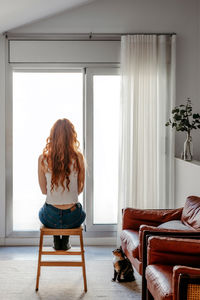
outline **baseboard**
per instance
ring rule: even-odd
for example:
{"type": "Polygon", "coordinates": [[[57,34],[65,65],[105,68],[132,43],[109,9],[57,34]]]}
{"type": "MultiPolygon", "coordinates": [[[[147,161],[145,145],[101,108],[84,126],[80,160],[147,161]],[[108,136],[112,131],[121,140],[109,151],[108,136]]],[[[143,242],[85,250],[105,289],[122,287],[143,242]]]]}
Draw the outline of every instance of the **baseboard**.
{"type": "Polygon", "coordinates": [[[4,246],[5,244],[5,238],[0,238],[0,246],[4,246]]]}
{"type": "MultiPolygon", "coordinates": [[[[27,238],[15,237],[12,237],[8,238],[0,238],[0,246],[38,246],[39,244],[39,238],[27,238]]],[[[88,238],[84,238],[84,245],[87,246],[111,246],[116,247],[116,238],[114,237],[107,237],[103,238],[99,237],[100,238],[86,237],[88,238]]],[[[80,244],[79,239],[75,237],[71,237],[70,240],[71,244],[75,246],[81,245],[80,244]]],[[[47,237],[49,238],[44,238],[44,245],[47,246],[51,246],[52,244],[52,238],[51,238],[47,237]]]]}

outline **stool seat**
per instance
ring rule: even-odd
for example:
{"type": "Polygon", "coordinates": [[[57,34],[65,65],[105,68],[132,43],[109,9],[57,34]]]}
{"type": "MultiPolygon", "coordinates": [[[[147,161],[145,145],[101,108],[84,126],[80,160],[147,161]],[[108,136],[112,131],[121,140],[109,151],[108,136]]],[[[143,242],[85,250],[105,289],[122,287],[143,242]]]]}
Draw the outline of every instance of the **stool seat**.
{"type": "Polygon", "coordinates": [[[72,229],[56,229],[48,228],[44,226],[41,226],[40,231],[40,242],[39,246],[38,265],[36,283],[36,291],[38,291],[39,287],[39,281],[41,270],[41,266],[65,266],[78,267],[82,267],[83,278],[84,284],[84,291],[87,292],[87,284],[86,275],[85,264],[84,249],[82,232],[83,230],[82,226],[72,229]],[[48,250],[43,250],[43,238],[46,234],[47,236],[52,235],[70,235],[79,236],[80,238],[80,251],[71,249],[69,250],[54,250],[46,251],[48,250]],[[82,259],[79,261],[42,261],[42,255],[80,255],[82,259]]]}
{"type": "Polygon", "coordinates": [[[78,227],[79,228],[69,229],[56,229],[48,228],[44,226],[41,226],[40,231],[45,235],[80,235],[80,233],[83,229],[82,226],[78,227]]]}

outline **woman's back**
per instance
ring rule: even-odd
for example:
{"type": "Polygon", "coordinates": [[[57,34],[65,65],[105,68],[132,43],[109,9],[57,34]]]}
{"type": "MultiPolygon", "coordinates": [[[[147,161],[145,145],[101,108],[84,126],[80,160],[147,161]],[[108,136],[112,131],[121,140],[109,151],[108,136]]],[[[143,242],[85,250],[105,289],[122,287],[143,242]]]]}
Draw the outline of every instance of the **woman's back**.
{"type": "MultiPolygon", "coordinates": [[[[61,184],[57,186],[54,186],[52,190],[51,189],[51,185],[52,175],[50,171],[45,172],[46,182],[47,192],[46,203],[53,205],[62,205],[76,203],[78,202],[78,176],[77,171],[74,170],[72,166],[71,167],[71,172],[69,176],[69,181],[70,179],[69,185],[69,189],[65,188],[64,191],[61,184]]],[[[66,188],[66,179],[63,183],[66,188]]]]}

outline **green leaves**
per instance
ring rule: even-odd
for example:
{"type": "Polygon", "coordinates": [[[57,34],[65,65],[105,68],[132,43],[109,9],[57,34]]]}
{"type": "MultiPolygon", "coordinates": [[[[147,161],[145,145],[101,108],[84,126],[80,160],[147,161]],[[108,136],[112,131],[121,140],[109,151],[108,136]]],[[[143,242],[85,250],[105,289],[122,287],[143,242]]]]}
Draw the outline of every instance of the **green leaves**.
{"type": "Polygon", "coordinates": [[[196,119],[200,118],[200,116],[197,112],[197,114],[193,114],[193,118],[196,119]]]}
{"type": "Polygon", "coordinates": [[[179,114],[178,113],[174,114],[174,120],[176,121],[180,121],[182,118],[183,117],[179,114]]]}
{"type": "Polygon", "coordinates": [[[185,131],[187,132],[192,130],[193,129],[200,129],[200,114],[198,113],[192,113],[192,104],[190,98],[187,98],[187,100],[186,105],[182,104],[174,108],[171,113],[172,113],[172,119],[169,119],[165,126],[171,126],[171,127],[176,129],[176,131],[185,131]]]}
{"type": "Polygon", "coordinates": [[[176,106],[172,111],[173,115],[174,114],[179,112],[179,110],[176,106]]]}

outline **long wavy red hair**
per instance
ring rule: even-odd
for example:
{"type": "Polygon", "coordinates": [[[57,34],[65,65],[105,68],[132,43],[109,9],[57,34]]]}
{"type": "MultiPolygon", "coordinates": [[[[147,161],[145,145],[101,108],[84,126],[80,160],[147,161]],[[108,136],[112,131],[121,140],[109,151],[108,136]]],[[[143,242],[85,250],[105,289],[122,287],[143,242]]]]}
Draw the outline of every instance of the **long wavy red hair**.
{"type": "Polygon", "coordinates": [[[60,119],[56,121],[52,128],[50,132],[50,136],[46,139],[46,145],[43,151],[43,155],[41,163],[44,171],[47,171],[47,169],[52,173],[51,184],[51,191],[60,184],[63,188],[64,191],[66,187],[69,191],[69,185],[70,181],[69,177],[71,172],[71,166],[79,175],[80,169],[80,164],[78,154],[80,153],[79,150],[80,143],[77,139],[77,134],[75,130],[74,126],[69,120],[64,118],[65,119],[60,119]],[[66,179],[66,186],[63,184],[66,179]]]}

